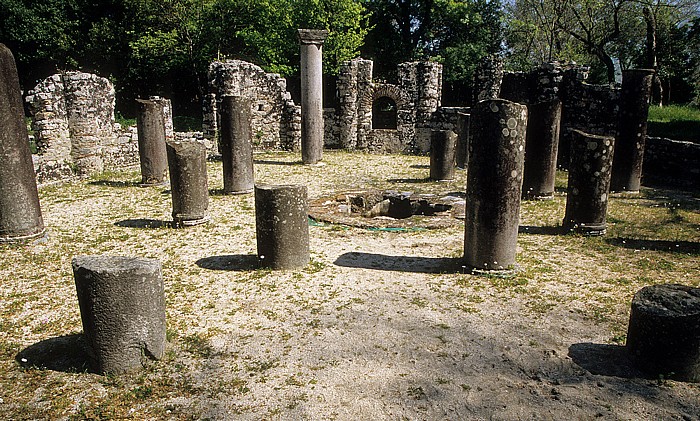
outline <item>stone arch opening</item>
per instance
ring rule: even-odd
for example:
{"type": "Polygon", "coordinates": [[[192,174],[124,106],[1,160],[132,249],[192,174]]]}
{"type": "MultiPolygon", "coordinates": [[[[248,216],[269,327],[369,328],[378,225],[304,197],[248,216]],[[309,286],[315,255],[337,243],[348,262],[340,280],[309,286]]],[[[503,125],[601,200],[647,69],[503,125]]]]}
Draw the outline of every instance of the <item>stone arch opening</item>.
{"type": "Polygon", "coordinates": [[[397,130],[397,114],[398,108],[395,100],[387,96],[382,96],[375,99],[372,104],[372,129],[386,129],[397,130]]]}

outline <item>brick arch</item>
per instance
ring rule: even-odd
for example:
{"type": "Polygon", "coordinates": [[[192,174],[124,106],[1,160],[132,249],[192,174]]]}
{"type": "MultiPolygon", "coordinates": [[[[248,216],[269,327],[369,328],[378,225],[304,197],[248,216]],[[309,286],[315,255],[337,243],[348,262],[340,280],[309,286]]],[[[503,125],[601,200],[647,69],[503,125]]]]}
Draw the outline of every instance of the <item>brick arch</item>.
{"type": "Polygon", "coordinates": [[[372,90],[360,100],[361,106],[363,108],[371,110],[373,104],[378,98],[387,97],[393,100],[396,104],[398,110],[405,108],[409,102],[408,99],[408,95],[398,86],[390,84],[375,84],[372,90]]]}

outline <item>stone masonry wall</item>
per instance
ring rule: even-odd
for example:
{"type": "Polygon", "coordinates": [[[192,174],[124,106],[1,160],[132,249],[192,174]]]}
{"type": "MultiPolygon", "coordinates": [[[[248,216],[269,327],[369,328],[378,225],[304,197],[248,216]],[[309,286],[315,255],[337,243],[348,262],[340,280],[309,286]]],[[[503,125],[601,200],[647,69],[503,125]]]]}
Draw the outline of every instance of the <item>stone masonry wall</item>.
{"type": "Polygon", "coordinates": [[[695,189],[700,189],[700,144],[655,137],[648,137],[646,141],[643,166],[643,182],[654,182],[695,189]]]}

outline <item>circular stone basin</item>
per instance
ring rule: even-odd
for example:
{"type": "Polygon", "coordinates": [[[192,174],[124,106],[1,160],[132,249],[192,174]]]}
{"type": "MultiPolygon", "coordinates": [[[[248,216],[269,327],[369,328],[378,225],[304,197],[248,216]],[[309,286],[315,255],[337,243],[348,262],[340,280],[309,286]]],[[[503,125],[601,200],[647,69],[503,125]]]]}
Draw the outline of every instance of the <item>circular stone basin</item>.
{"type": "Polygon", "coordinates": [[[315,220],[323,222],[353,226],[364,228],[423,228],[428,229],[443,228],[458,224],[460,219],[464,219],[465,205],[464,193],[448,193],[443,196],[431,194],[419,194],[412,192],[407,192],[372,190],[343,192],[323,197],[311,201],[309,207],[309,216],[315,220]]]}

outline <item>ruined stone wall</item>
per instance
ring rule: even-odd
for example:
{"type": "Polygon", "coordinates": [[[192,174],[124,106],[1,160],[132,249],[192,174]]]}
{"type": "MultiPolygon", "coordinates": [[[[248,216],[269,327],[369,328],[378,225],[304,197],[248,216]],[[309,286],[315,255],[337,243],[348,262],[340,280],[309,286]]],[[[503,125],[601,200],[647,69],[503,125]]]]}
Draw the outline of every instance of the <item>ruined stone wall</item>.
{"type": "Polygon", "coordinates": [[[695,189],[700,189],[700,144],[655,137],[648,137],[646,141],[644,159],[642,170],[644,182],[659,183],[695,189]]]}
{"type": "Polygon", "coordinates": [[[413,128],[406,133],[406,145],[405,152],[414,153],[424,153],[429,150],[430,140],[430,122],[435,112],[441,106],[442,84],[442,65],[434,62],[410,62],[399,64],[398,69],[401,90],[406,92],[409,99],[407,106],[411,113],[406,116],[408,126],[413,128]]]}
{"type": "Polygon", "coordinates": [[[252,130],[254,147],[262,149],[276,149],[297,150],[300,146],[300,124],[297,133],[295,105],[286,89],[286,80],[277,74],[267,73],[254,64],[238,60],[229,60],[224,62],[216,61],[209,66],[209,85],[210,93],[207,97],[203,109],[204,116],[203,127],[205,137],[216,140],[219,119],[217,109],[217,103],[223,95],[239,95],[249,98],[251,102],[252,130]]]}
{"type": "Polygon", "coordinates": [[[498,97],[504,75],[504,64],[502,58],[498,56],[490,56],[485,58],[478,64],[475,71],[472,96],[472,105],[477,103],[482,100],[489,99],[494,99],[498,97]]]}

